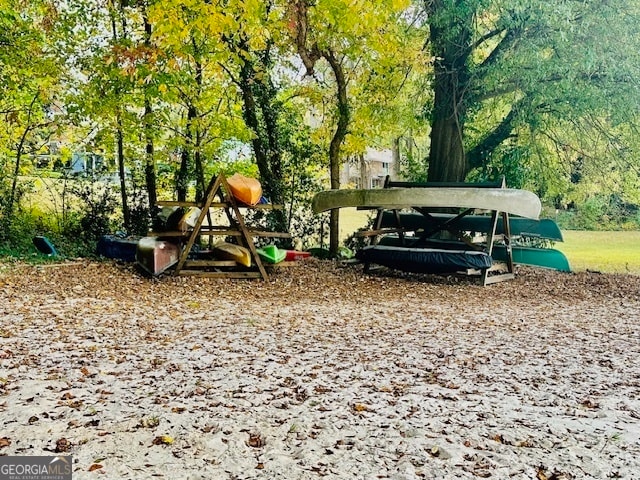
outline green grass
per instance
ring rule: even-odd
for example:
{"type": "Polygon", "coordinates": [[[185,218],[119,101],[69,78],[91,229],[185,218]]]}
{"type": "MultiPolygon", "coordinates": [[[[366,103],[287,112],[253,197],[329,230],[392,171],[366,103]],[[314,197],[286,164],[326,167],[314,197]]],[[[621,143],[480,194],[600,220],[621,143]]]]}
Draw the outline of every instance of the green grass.
{"type": "Polygon", "coordinates": [[[640,231],[563,231],[564,242],[556,243],[555,248],[563,252],[567,257],[573,271],[595,270],[605,273],[630,273],[640,275],[640,231]]]}
{"type": "MultiPolygon", "coordinates": [[[[640,231],[563,231],[564,242],[555,243],[554,248],[566,254],[573,272],[590,270],[605,273],[628,273],[640,275],[640,231]]],[[[353,208],[346,208],[340,210],[340,236],[343,240],[359,228],[366,226],[368,217],[373,215],[372,211],[360,211],[353,208]]]]}

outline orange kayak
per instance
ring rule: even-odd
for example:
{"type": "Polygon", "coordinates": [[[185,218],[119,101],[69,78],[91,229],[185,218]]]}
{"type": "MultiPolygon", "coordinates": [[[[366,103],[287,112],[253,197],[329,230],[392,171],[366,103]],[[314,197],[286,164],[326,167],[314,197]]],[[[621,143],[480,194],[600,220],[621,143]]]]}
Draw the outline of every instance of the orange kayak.
{"type": "Polygon", "coordinates": [[[239,201],[248,205],[255,205],[259,202],[262,195],[262,188],[260,182],[256,179],[246,177],[238,173],[236,173],[227,179],[232,195],[239,201]]]}

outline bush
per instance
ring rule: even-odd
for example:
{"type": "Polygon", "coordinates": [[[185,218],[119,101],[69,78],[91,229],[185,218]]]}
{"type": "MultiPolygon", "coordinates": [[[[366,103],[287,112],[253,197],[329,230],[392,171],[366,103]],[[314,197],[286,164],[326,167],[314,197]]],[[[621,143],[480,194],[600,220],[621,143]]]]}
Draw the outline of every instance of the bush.
{"type": "Polygon", "coordinates": [[[609,196],[597,195],[587,199],[587,200],[571,209],[558,211],[556,220],[560,228],[572,230],[635,230],[640,228],[640,210],[637,206],[622,202],[619,197],[613,195],[609,196]]]}

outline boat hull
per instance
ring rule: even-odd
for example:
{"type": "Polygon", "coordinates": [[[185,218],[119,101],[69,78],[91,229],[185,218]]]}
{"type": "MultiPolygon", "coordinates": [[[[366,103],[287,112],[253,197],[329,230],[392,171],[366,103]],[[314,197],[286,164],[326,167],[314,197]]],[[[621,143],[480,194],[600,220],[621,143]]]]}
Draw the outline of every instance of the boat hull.
{"type": "MultiPolygon", "coordinates": [[[[563,242],[563,236],[556,222],[550,219],[542,219],[538,220],[526,218],[510,217],[509,222],[511,236],[521,236],[563,242]]],[[[409,231],[414,231],[422,229],[427,230],[434,228],[439,224],[455,217],[451,214],[441,214],[437,213],[431,214],[431,218],[416,212],[399,212],[401,227],[409,231]]],[[[468,215],[457,220],[452,227],[460,231],[466,231],[488,233],[491,229],[491,217],[484,215],[468,215]]],[[[384,211],[382,221],[381,228],[392,228],[397,226],[394,211],[384,211]]],[[[495,234],[504,234],[503,218],[498,218],[495,234]]]]}
{"type": "Polygon", "coordinates": [[[250,252],[247,248],[234,244],[226,242],[221,242],[214,245],[213,252],[215,256],[222,259],[235,261],[235,262],[246,267],[251,267],[251,256],[250,252]]]}
{"type": "Polygon", "coordinates": [[[274,245],[270,245],[257,249],[257,253],[264,262],[271,264],[276,264],[281,262],[285,260],[286,256],[286,251],[279,249],[274,245]]]}
{"type": "Polygon", "coordinates": [[[227,182],[231,191],[231,193],[236,200],[248,205],[255,205],[259,203],[262,195],[262,188],[260,182],[256,179],[246,177],[238,173],[236,173],[227,179],[227,182]]]}
{"type": "Polygon", "coordinates": [[[144,237],[137,243],[136,254],[136,261],[145,271],[152,275],[158,275],[166,271],[177,263],[180,255],[180,248],[175,244],[165,240],[161,240],[156,237],[144,237]]]}
{"type": "MultiPolygon", "coordinates": [[[[552,269],[565,272],[570,272],[571,270],[568,260],[564,254],[556,249],[546,248],[536,248],[530,247],[512,246],[512,257],[514,263],[532,266],[552,269]]],[[[492,255],[495,260],[503,261],[507,259],[506,248],[502,245],[496,245],[493,250],[492,255]]]]}
{"type": "Polygon", "coordinates": [[[287,261],[297,261],[305,259],[310,257],[312,253],[305,251],[285,250],[286,255],[284,260],[287,261]]]}
{"type": "Polygon", "coordinates": [[[417,207],[450,208],[469,208],[505,212],[523,217],[536,219],[540,216],[541,206],[540,199],[533,193],[525,190],[502,188],[459,187],[444,187],[432,188],[395,188],[350,190],[344,189],[330,190],[317,193],[313,198],[312,206],[315,213],[337,208],[354,207],[394,209],[417,207]]]}

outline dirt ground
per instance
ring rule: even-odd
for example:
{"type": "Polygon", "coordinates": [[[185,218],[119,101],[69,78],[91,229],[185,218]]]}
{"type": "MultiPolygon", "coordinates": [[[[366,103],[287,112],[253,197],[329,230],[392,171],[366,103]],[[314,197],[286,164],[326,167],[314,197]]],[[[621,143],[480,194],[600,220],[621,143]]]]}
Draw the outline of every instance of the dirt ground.
{"type": "Polygon", "coordinates": [[[563,479],[640,478],[640,275],[569,274],[521,268],[515,280],[480,288],[467,279],[387,273],[363,274],[360,266],[313,260],[276,272],[270,280],[218,280],[188,277],[146,278],[132,266],[93,262],[41,266],[9,265],[0,269],[0,455],[73,455],[74,478],[287,479],[327,478],[346,479],[563,479]]]}

